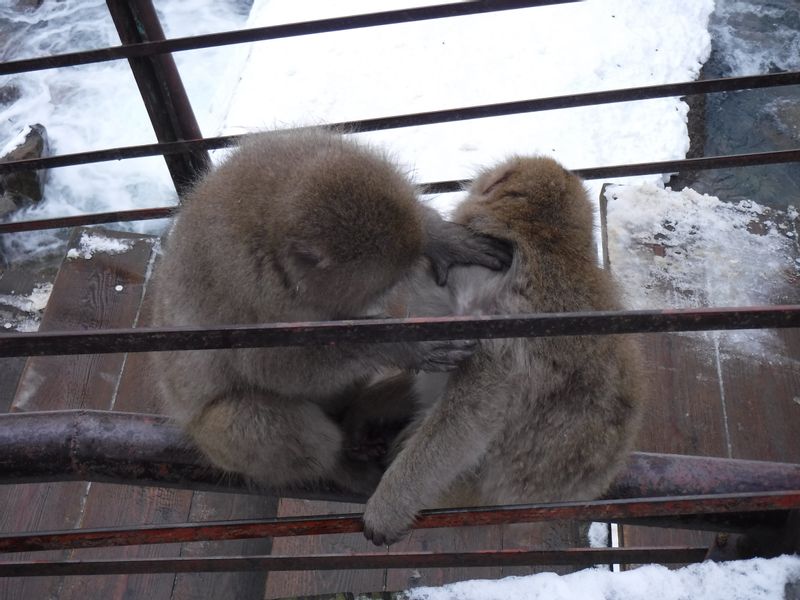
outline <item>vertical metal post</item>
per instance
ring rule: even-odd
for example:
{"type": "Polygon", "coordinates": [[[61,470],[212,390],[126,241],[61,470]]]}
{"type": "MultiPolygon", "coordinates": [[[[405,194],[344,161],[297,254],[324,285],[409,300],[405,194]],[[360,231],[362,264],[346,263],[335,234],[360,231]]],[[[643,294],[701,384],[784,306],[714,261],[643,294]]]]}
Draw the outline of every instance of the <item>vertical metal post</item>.
{"type": "MultiPolygon", "coordinates": [[[[202,135],[171,53],[141,58],[130,58],[129,62],[155,132],[159,142],[200,139],[202,135]]],[[[123,44],[128,44],[164,40],[164,34],[151,0],[106,0],[108,8],[123,44]]],[[[210,164],[208,152],[201,150],[164,156],[170,174],[179,196],[185,192],[196,177],[204,172],[210,164]]]]}

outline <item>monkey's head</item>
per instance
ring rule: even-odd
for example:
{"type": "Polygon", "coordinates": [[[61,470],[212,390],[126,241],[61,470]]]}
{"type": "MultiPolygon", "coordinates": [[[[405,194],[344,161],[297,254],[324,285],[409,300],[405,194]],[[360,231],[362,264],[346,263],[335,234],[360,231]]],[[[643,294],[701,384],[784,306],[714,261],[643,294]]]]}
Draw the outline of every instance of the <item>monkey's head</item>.
{"type": "Polygon", "coordinates": [[[593,225],[592,212],[582,181],[551,158],[514,156],[497,166],[482,172],[474,179],[467,198],[455,212],[453,219],[478,232],[511,241],[519,249],[534,247],[540,250],[549,249],[561,253],[569,253],[572,249],[584,256],[587,251],[593,254],[593,225]]]}
{"type": "Polygon", "coordinates": [[[281,262],[296,292],[310,308],[316,308],[324,318],[350,318],[359,316],[405,275],[422,254],[424,238],[421,210],[411,184],[389,164],[372,154],[367,153],[357,156],[337,157],[337,161],[311,169],[295,191],[297,200],[291,203],[293,209],[286,214],[284,247],[281,262]]]}

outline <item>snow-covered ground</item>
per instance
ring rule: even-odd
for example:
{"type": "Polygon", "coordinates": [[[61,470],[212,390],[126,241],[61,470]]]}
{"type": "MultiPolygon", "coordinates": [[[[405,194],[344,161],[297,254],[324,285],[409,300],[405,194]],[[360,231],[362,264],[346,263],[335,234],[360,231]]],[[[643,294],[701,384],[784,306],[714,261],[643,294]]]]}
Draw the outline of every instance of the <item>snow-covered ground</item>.
{"type": "MultiPolygon", "coordinates": [[[[800,268],[796,243],[796,209],[786,213],[761,206],[753,202],[725,203],[714,197],[699,194],[690,189],[675,191],[651,184],[631,186],[609,186],[606,190],[608,205],[608,245],[611,267],[624,292],[627,307],[634,309],[655,309],[667,307],[740,306],[791,304],[800,301],[797,285],[800,268]]],[[[755,355],[768,355],[771,361],[781,361],[785,351],[773,330],[709,332],[689,334],[710,341],[717,349],[719,340],[724,339],[739,352],[755,355]]]]}
{"type": "MultiPolygon", "coordinates": [[[[713,1],[665,0],[650,2],[589,0],[583,3],[528,9],[287,39],[252,46],[221,131],[229,134],[258,128],[313,124],[565,94],[694,79],[711,48],[706,27],[713,1]]],[[[419,181],[467,178],[479,168],[513,153],[548,153],[572,168],[683,158],[688,147],[685,102],[672,98],[475,120],[362,134],[368,139],[389,149],[419,181]]],[[[360,0],[331,3],[322,1],[256,0],[247,25],[257,26],[301,20],[307,17],[366,12],[375,4],[360,0]]],[[[396,0],[381,4],[382,9],[414,5],[396,0]]],[[[435,205],[445,211],[455,199],[443,198],[435,205]]],[[[638,180],[661,181],[659,175],[638,180]]],[[[596,198],[599,186],[592,186],[596,198]]]]}
{"type": "Polygon", "coordinates": [[[784,556],[769,560],[757,559],[724,563],[705,562],[675,570],[656,565],[645,566],[625,572],[614,573],[601,569],[589,569],[562,576],[550,572],[523,577],[510,577],[498,581],[476,580],[457,583],[435,588],[418,588],[408,592],[408,600],[646,600],[780,600],[797,597],[800,586],[800,558],[796,556],[784,556]],[[785,593],[787,586],[791,586],[792,594],[785,593]]]}
{"type": "MultiPolygon", "coordinates": [[[[651,2],[588,0],[582,3],[363,29],[175,54],[204,135],[280,126],[320,123],[630,86],[694,79],[711,46],[706,26],[713,0],[662,0],[651,2]]],[[[683,157],[688,146],[685,104],[675,98],[409,128],[365,135],[388,149],[421,181],[468,177],[476,168],[515,152],[552,154],[572,168],[683,157]]],[[[155,141],[127,64],[116,62],[37,72],[2,79],[20,89],[21,100],[0,108],[0,146],[34,121],[46,125],[56,154],[155,141]]],[[[162,158],[149,158],[53,169],[46,190],[46,202],[17,218],[46,217],[170,204],[176,200],[162,158]]],[[[25,29],[6,46],[4,60],[112,45],[119,43],[103,2],[96,0],[45,3],[40,9],[21,15],[8,6],[0,7],[0,20],[24,21],[25,29]]],[[[244,18],[239,2],[206,0],[162,0],[156,3],[169,37],[242,27],[244,18]]],[[[324,1],[256,0],[246,26],[257,26],[374,11],[377,5],[365,0],[324,1]]],[[[53,231],[4,237],[6,258],[16,261],[61,248],[64,241],[53,231]]],[[[381,10],[419,5],[409,0],[382,1],[381,10]]],[[[138,231],[152,231],[164,223],[141,222],[129,225],[138,231]]],[[[444,197],[438,206],[446,208],[453,201],[444,197]]]]}

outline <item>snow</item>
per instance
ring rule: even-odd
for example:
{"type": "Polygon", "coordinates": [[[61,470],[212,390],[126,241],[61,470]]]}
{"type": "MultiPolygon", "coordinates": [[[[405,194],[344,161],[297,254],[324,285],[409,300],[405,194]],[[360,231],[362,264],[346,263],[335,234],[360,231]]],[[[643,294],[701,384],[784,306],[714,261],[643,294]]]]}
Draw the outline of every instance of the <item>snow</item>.
{"type": "Polygon", "coordinates": [[[786,585],[800,581],[800,559],[796,556],[784,556],[772,559],[757,559],[724,563],[706,562],[674,570],[658,565],[651,565],[617,573],[601,569],[589,569],[562,576],[550,572],[523,577],[510,577],[496,581],[482,580],[465,581],[436,588],[416,588],[406,593],[409,600],[661,600],[783,600],[786,585]]]}
{"type": "MultiPolygon", "coordinates": [[[[625,293],[625,304],[632,309],[656,309],[672,307],[737,306],[767,305],[798,302],[796,283],[800,268],[796,262],[792,228],[787,215],[750,201],[727,203],[687,188],[681,191],[660,188],[652,183],[633,186],[611,186],[607,187],[609,257],[612,269],[625,293]]],[[[691,334],[716,340],[721,334],[738,341],[737,346],[744,351],[760,353],[763,343],[775,337],[773,331],[760,331],[691,334]]]]}
{"type": "Polygon", "coordinates": [[[609,547],[609,538],[610,528],[608,523],[600,522],[592,522],[588,531],[588,539],[590,547],[595,548],[609,547]]]}
{"type": "Polygon", "coordinates": [[[32,130],[31,125],[26,125],[19,133],[0,149],[0,157],[4,157],[24,143],[25,139],[32,130]]]}
{"type": "Polygon", "coordinates": [[[129,240],[110,238],[102,235],[83,232],[79,243],[79,247],[70,249],[67,255],[67,259],[91,259],[95,253],[118,254],[126,252],[133,247],[133,241],[129,240]]]}
{"type": "MultiPolygon", "coordinates": [[[[252,46],[221,133],[240,133],[260,128],[316,124],[514,100],[694,79],[711,48],[706,25],[714,3],[710,0],[664,0],[654,3],[589,1],[575,4],[526,9],[277,40],[252,46]]],[[[685,102],[672,98],[466,121],[359,134],[388,150],[420,181],[470,178],[477,168],[497,161],[512,153],[549,153],[571,168],[683,158],[688,147],[685,102]]],[[[247,26],[257,26],[374,10],[374,4],[354,0],[332,3],[322,1],[256,0],[247,26]]],[[[460,196],[448,194],[435,204],[445,213],[460,196]]],[[[396,1],[381,4],[382,11],[414,4],[396,1]]],[[[661,176],[644,176],[637,181],[662,181],[661,176]]],[[[595,198],[599,190],[599,183],[591,186],[595,198]]]]}
{"type": "MultiPolygon", "coordinates": [[[[179,53],[174,55],[204,135],[239,133],[261,128],[316,124],[462,106],[694,79],[711,49],[707,24],[714,0],[663,0],[652,2],[588,0],[580,3],[361,29],[179,53]]],[[[468,121],[361,134],[394,155],[418,181],[468,178],[481,167],[513,153],[550,153],[572,168],[682,158],[688,146],[685,102],[672,98],[468,121]]],[[[20,74],[10,80],[23,93],[20,101],[0,108],[0,142],[36,121],[46,126],[53,151],[58,154],[156,141],[126,61],[20,74]]],[[[171,204],[177,201],[161,157],[154,157],[53,169],[45,190],[46,202],[16,214],[15,219],[43,218],[171,204]]],[[[375,11],[376,4],[365,0],[324,1],[256,0],[248,18],[236,0],[162,0],[156,4],[168,37],[375,11]]],[[[27,30],[7,46],[5,60],[113,45],[119,42],[102,0],[46,4],[22,16],[9,7],[0,7],[0,17],[26,24],[27,30]]],[[[58,251],[64,243],[56,231],[4,235],[6,255],[11,261],[58,251]]],[[[164,221],[120,225],[136,231],[160,232],[164,221]]],[[[425,2],[386,0],[379,10],[417,6],[425,2]]],[[[437,198],[435,206],[446,212],[459,196],[451,194],[437,198]]],[[[660,182],[661,176],[645,176],[635,180],[660,182]]]]}
{"type": "Polygon", "coordinates": [[[27,295],[11,294],[0,294],[0,305],[11,306],[24,313],[22,316],[16,317],[11,321],[3,321],[3,328],[7,330],[14,330],[22,332],[30,332],[37,331],[44,310],[53,288],[52,283],[42,283],[35,286],[31,293],[27,295]]]}

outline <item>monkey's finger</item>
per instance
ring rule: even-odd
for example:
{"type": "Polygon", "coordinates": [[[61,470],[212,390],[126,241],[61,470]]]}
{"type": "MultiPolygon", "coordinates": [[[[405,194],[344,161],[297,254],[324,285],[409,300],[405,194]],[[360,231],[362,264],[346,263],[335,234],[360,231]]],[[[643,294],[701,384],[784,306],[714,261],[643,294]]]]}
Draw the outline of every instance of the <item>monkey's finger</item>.
{"type": "Polygon", "coordinates": [[[437,285],[442,286],[446,285],[448,277],[449,269],[449,264],[432,260],[430,262],[433,271],[435,282],[436,280],[437,285]]]}
{"type": "Polygon", "coordinates": [[[511,243],[500,239],[488,236],[478,236],[470,239],[469,243],[477,255],[476,259],[480,261],[482,265],[494,270],[501,270],[509,267],[513,258],[513,247],[511,243]]]}

